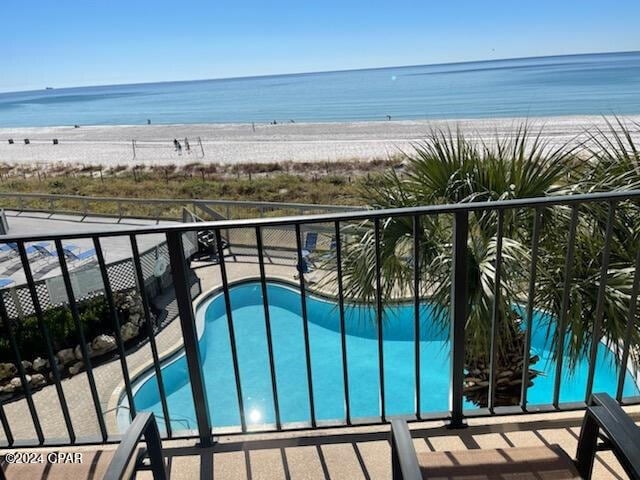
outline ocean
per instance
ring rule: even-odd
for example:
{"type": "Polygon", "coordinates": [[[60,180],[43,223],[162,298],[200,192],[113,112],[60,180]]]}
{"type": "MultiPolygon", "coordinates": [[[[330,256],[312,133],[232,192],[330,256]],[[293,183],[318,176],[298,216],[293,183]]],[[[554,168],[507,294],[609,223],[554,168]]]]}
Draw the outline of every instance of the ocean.
{"type": "Polygon", "coordinates": [[[640,52],[529,58],[432,65],[195,81],[51,89],[0,94],[0,127],[77,125],[128,125],[145,124],[149,119],[153,124],[303,122],[361,121],[382,120],[449,119],[500,117],[530,117],[571,115],[640,114],[640,52]]]}

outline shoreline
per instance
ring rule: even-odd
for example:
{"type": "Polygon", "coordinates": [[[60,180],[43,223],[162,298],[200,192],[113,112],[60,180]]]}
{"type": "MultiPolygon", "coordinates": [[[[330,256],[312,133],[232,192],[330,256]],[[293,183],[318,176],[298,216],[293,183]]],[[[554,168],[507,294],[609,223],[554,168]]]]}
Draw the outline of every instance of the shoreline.
{"type": "MultiPolygon", "coordinates": [[[[554,146],[569,142],[579,142],[590,128],[608,129],[605,119],[615,122],[614,116],[560,116],[556,117],[502,118],[437,120],[406,120],[346,122],[255,124],[237,124],[115,125],[39,127],[0,128],[0,162],[11,164],[54,164],[61,163],[81,165],[183,165],[196,162],[225,164],[282,162],[287,161],[313,162],[385,158],[399,153],[422,139],[433,128],[462,128],[472,139],[490,141],[499,136],[510,135],[526,121],[533,133],[542,128],[542,138],[554,146]],[[175,137],[182,143],[182,154],[178,154],[172,144],[175,137]],[[189,138],[190,152],[185,149],[184,137],[189,138]],[[29,138],[30,145],[24,144],[24,138],[29,138]],[[54,137],[59,144],[53,144],[54,137]],[[14,144],[7,142],[11,138],[14,144]]],[[[630,126],[640,121],[640,115],[618,117],[630,126]]]]}

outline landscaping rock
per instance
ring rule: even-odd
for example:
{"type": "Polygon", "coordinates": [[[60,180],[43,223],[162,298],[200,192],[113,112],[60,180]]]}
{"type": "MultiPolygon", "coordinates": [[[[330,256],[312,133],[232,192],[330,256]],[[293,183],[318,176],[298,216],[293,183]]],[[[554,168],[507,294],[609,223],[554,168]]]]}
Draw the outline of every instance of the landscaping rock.
{"type": "Polygon", "coordinates": [[[41,372],[46,371],[49,367],[49,361],[44,359],[40,357],[38,357],[33,361],[32,365],[33,369],[37,372],[41,372]]]}
{"type": "Polygon", "coordinates": [[[84,367],[84,363],[83,361],[79,361],[69,368],[69,374],[71,375],[75,375],[79,373],[82,369],[84,367]]]}
{"type": "Polygon", "coordinates": [[[129,321],[139,327],[142,322],[141,321],[141,315],[137,313],[136,313],[129,315],[129,321]]]}
{"type": "MultiPolygon", "coordinates": [[[[75,359],[79,360],[83,360],[82,350],[80,345],[77,345],[74,350],[74,353],[75,359]]],[[[89,357],[92,357],[93,355],[92,349],[90,344],[87,344],[86,346],[89,357]]]]}
{"type": "Polygon", "coordinates": [[[109,351],[115,350],[117,346],[115,338],[109,335],[103,334],[94,338],[92,342],[90,347],[93,353],[92,356],[96,356],[101,355],[109,351]]]}
{"type": "Polygon", "coordinates": [[[15,386],[10,383],[7,384],[3,386],[0,386],[0,393],[11,393],[15,392],[15,386]]]}
{"type": "Polygon", "coordinates": [[[28,361],[24,360],[21,362],[23,367],[26,371],[28,371],[32,369],[32,363],[28,361]]]}
{"type": "Polygon", "coordinates": [[[15,388],[13,389],[17,389],[21,388],[22,384],[20,379],[19,377],[15,377],[11,379],[10,384],[11,385],[15,388]]]}
{"type": "Polygon", "coordinates": [[[39,373],[37,373],[31,376],[31,382],[30,382],[32,386],[39,386],[47,383],[44,375],[39,373]]]}
{"type": "Polygon", "coordinates": [[[139,327],[131,322],[128,322],[121,326],[121,334],[123,342],[125,342],[136,337],[139,332],[139,327]]]}
{"type": "Polygon", "coordinates": [[[61,351],[57,352],[56,356],[61,364],[65,365],[65,366],[77,360],[75,356],[74,351],[71,347],[66,349],[60,350],[61,351]]]}
{"type": "Polygon", "coordinates": [[[0,380],[2,380],[10,377],[14,375],[17,371],[17,370],[14,364],[10,363],[0,363],[0,380]]]}

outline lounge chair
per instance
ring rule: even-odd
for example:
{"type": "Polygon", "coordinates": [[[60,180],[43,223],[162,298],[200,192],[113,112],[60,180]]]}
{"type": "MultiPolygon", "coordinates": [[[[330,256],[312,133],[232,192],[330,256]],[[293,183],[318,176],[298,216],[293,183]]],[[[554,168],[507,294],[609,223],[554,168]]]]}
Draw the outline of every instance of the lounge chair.
{"type": "Polygon", "coordinates": [[[58,259],[57,251],[51,251],[45,246],[39,244],[35,244],[31,247],[33,247],[37,253],[37,260],[44,260],[48,261],[58,259]]]}
{"type": "MultiPolygon", "coordinates": [[[[66,452],[57,450],[46,451],[42,450],[30,451],[42,456],[43,463],[11,463],[6,460],[6,454],[0,454],[0,480],[26,479],[41,480],[114,480],[134,478],[135,472],[143,470],[150,470],[154,480],[167,480],[167,474],[162,452],[161,439],[153,413],[144,412],[137,415],[125,434],[116,450],[97,449],[93,450],[83,449],[79,457],[72,457],[75,452],[69,451],[69,458],[62,456],[66,452]],[[137,446],[144,435],[145,449],[137,446]],[[54,462],[58,457],[69,462],[54,462]],[[53,461],[49,461],[49,455],[53,455],[53,461]]],[[[11,450],[12,455],[21,450],[11,450]]]]}
{"type": "MultiPolygon", "coordinates": [[[[7,253],[11,256],[15,256],[19,255],[18,244],[14,242],[11,242],[0,245],[0,253],[7,253]]],[[[51,244],[48,242],[40,242],[27,247],[25,250],[28,255],[38,252],[37,248],[46,248],[51,244]]]]}
{"type": "Polygon", "coordinates": [[[305,246],[304,244],[303,250],[307,250],[306,251],[311,253],[312,252],[316,249],[317,244],[318,234],[317,232],[308,232],[305,239],[305,246]]]}
{"type": "Polygon", "coordinates": [[[402,420],[392,420],[391,431],[392,480],[417,480],[441,478],[451,480],[471,478],[481,480],[513,478],[532,479],[591,479],[596,449],[602,449],[597,443],[599,433],[606,435],[605,446],[613,451],[622,466],[631,479],[640,479],[640,429],[633,421],[608,394],[593,394],[592,403],[586,410],[578,443],[575,461],[558,445],[534,447],[496,449],[475,449],[456,452],[430,452],[417,455],[406,422],[402,420]]]}
{"type": "Polygon", "coordinates": [[[81,252],[76,253],[70,246],[64,246],[63,249],[65,257],[71,262],[77,263],[81,263],[94,257],[96,252],[95,247],[81,252]]]}

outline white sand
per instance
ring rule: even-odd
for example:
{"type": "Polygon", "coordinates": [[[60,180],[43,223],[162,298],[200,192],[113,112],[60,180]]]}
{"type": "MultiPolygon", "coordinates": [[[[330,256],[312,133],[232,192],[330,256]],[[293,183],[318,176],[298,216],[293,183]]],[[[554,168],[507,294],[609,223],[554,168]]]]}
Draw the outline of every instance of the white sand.
{"type": "MultiPolygon", "coordinates": [[[[192,162],[223,163],[297,161],[331,161],[357,158],[362,159],[383,158],[400,150],[410,148],[411,143],[420,140],[430,128],[457,124],[466,131],[485,139],[495,138],[496,132],[500,135],[509,134],[524,120],[507,118],[451,121],[406,121],[327,123],[291,123],[272,125],[258,124],[253,132],[252,124],[215,124],[128,126],[100,126],[21,128],[0,128],[0,162],[13,163],[58,163],[117,165],[150,164],[184,164],[192,162]],[[184,137],[190,137],[191,153],[187,154],[184,148],[181,156],[174,151],[173,139],[177,138],[184,144],[184,137]],[[135,159],[133,154],[132,139],[136,139],[137,145],[135,159]],[[52,145],[52,138],[58,138],[59,145],[52,145]],[[30,146],[23,143],[24,137],[31,140],[30,146]],[[203,154],[198,142],[198,136],[202,139],[203,154]],[[8,144],[8,138],[14,138],[15,144],[8,144]]],[[[544,127],[544,136],[554,144],[584,137],[584,131],[596,127],[606,128],[603,118],[598,116],[571,116],[527,119],[534,128],[544,127]]],[[[625,121],[640,122],[640,116],[625,117],[625,121]]]]}

